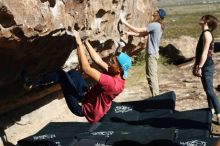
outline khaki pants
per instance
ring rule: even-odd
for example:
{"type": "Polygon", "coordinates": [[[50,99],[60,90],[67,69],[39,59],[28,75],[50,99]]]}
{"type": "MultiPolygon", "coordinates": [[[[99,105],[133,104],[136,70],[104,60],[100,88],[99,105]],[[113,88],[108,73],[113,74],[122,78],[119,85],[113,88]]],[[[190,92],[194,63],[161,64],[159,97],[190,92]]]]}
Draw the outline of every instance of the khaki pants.
{"type": "Polygon", "coordinates": [[[150,54],[147,56],[146,57],[146,77],[153,97],[154,96],[159,95],[159,91],[158,76],[158,67],[157,62],[159,58],[159,53],[151,55],[150,54]]]}

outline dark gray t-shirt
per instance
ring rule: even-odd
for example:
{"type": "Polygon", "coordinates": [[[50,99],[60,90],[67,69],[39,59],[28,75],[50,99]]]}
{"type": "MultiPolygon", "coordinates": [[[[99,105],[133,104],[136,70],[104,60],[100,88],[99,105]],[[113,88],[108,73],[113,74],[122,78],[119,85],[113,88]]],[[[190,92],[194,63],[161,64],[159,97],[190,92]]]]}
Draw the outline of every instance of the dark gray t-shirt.
{"type": "Polygon", "coordinates": [[[147,50],[148,54],[156,54],[159,50],[160,41],[162,34],[163,30],[162,32],[161,24],[157,22],[151,22],[153,23],[148,23],[150,24],[146,25],[146,30],[149,34],[148,37],[148,41],[147,45],[148,43],[147,50]]]}

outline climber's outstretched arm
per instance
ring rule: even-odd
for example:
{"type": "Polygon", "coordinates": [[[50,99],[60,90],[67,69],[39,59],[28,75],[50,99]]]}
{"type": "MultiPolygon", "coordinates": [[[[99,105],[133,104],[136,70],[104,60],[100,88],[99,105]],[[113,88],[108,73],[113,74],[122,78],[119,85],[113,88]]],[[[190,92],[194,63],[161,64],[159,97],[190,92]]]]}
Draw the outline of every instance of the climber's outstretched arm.
{"type": "Polygon", "coordinates": [[[93,61],[101,67],[107,71],[108,71],[108,64],[102,60],[102,59],[99,55],[94,49],[88,41],[88,40],[85,41],[86,47],[93,61]]]}
{"type": "Polygon", "coordinates": [[[126,18],[120,18],[121,22],[132,31],[137,34],[139,34],[135,36],[142,36],[140,37],[144,36],[147,36],[148,35],[148,31],[147,33],[146,28],[142,28],[136,27],[128,23],[125,19],[126,18]]]}
{"type": "Polygon", "coordinates": [[[81,39],[79,34],[80,33],[74,30],[74,34],[73,35],[75,36],[78,47],[77,48],[78,58],[81,65],[82,69],[84,72],[85,73],[96,81],[98,82],[100,78],[101,73],[97,70],[96,69],[91,67],[85,54],[84,47],[84,46],[81,41],[81,39]]]}

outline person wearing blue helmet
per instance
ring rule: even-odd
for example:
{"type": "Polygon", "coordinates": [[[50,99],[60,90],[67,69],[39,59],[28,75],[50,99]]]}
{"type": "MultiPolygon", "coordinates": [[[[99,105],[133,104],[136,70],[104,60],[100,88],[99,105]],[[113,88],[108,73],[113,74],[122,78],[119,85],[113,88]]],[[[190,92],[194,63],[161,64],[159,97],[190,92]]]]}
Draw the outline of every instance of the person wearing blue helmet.
{"type": "Polygon", "coordinates": [[[147,42],[146,53],[146,76],[150,89],[152,96],[155,96],[159,94],[158,72],[158,69],[157,62],[159,58],[159,48],[160,42],[162,35],[163,31],[165,27],[163,22],[165,17],[166,17],[166,13],[164,9],[157,9],[152,15],[152,19],[151,23],[147,24],[146,26],[141,28],[137,27],[134,26],[128,23],[124,17],[121,17],[120,19],[122,23],[130,29],[130,31],[128,32],[124,32],[128,35],[139,37],[143,37],[148,36],[147,42]]]}
{"type": "Polygon", "coordinates": [[[128,76],[128,70],[131,68],[132,64],[131,58],[126,54],[122,52],[112,57],[109,62],[105,62],[94,49],[90,44],[88,40],[85,41],[85,44],[82,43],[79,32],[75,31],[73,32],[68,31],[67,34],[75,37],[77,46],[77,51],[79,62],[82,70],[85,74],[96,82],[96,84],[90,88],[88,88],[87,83],[78,71],[71,70],[67,72],[60,70],[56,72],[49,74],[37,81],[30,83],[29,87],[43,86],[48,83],[55,82],[60,83],[67,105],[71,112],[76,115],[81,117],[85,117],[90,123],[94,123],[100,120],[110,108],[113,100],[124,90],[125,80],[128,76]],[[90,66],[87,57],[83,48],[87,48],[92,60],[105,71],[102,72],[90,66]],[[80,101],[83,104],[78,105],[80,101]]]}
{"type": "MultiPolygon", "coordinates": [[[[81,68],[85,74],[96,82],[97,84],[86,91],[84,95],[79,95],[79,92],[75,89],[82,83],[75,82],[74,79],[70,79],[66,73],[63,73],[61,80],[61,84],[66,101],[69,108],[73,113],[79,116],[84,116],[90,123],[94,123],[100,120],[106,113],[110,109],[113,99],[122,92],[124,88],[125,80],[128,76],[128,71],[132,64],[131,59],[127,54],[121,52],[117,56],[113,56],[107,64],[93,48],[87,39],[84,46],[81,40],[79,33],[76,31],[74,31],[73,35],[76,39],[77,46],[77,50],[79,61],[81,68]],[[104,72],[101,72],[96,69],[91,67],[85,54],[84,47],[86,47],[90,55],[92,60],[104,70],[104,72]],[[76,100],[83,98],[81,107],[76,100]]],[[[76,79],[79,80],[83,80],[82,76],[76,79]]]]}

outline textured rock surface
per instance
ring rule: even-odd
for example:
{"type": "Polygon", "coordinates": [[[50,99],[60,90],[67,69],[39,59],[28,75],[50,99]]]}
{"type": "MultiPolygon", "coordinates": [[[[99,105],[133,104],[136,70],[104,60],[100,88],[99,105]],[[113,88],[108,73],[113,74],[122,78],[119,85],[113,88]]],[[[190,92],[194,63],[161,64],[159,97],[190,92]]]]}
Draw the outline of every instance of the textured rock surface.
{"type": "MultiPolygon", "coordinates": [[[[36,79],[38,78],[40,74],[50,72],[62,67],[68,68],[75,68],[78,64],[76,55],[75,54],[75,39],[65,33],[68,28],[74,28],[82,31],[81,35],[89,35],[92,44],[100,53],[103,57],[107,57],[115,48],[114,40],[118,41],[122,38],[125,42],[129,41],[125,37],[121,38],[119,33],[122,29],[120,23],[118,23],[119,17],[125,10],[133,19],[129,20],[129,22],[138,26],[143,26],[148,22],[152,12],[154,0],[148,0],[82,0],[21,0],[17,1],[11,0],[0,0],[0,69],[0,81],[1,103],[5,104],[19,97],[22,101],[22,96],[28,92],[22,89],[22,83],[20,75],[22,71],[26,71],[31,78],[36,79]]],[[[138,45],[145,43],[140,39],[134,39],[125,47],[128,51],[138,45]]],[[[4,111],[0,110],[2,114],[4,111]]]]}
{"type": "Polygon", "coordinates": [[[71,15],[66,12],[64,3],[61,1],[39,1],[29,1],[23,0],[19,1],[7,0],[2,0],[0,3],[0,25],[0,52],[1,56],[0,59],[1,63],[0,66],[1,70],[0,75],[0,81],[1,101],[9,97],[11,98],[15,98],[24,94],[22,88],[20,74],[22,70],[26,70],[31,77],[37,77],[40,73],[54,70],[60,67],[64,64],[70,53],[74,47],[70,48],[73,44],[73,38],[65,34],[64,30],[70,26],[74,25],[74,19],[71,15]]]}

